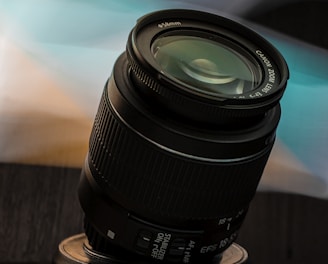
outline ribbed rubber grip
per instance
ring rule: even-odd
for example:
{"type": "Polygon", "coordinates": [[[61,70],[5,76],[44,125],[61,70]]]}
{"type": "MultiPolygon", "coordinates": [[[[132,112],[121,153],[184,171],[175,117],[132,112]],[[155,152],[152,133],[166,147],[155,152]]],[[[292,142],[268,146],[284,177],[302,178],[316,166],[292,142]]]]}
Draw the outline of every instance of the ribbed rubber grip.
{"type": "Polygon", "coordinates": [[[92,174],[100,186],[107,192],[109,196],[124,207],[139,212],[150,212],[154,214],[172,217],[187,218],[215,218],[243,208],[248,205],[254,194],[269,154],[269,150],[257,158],[239,163],[235,162],[225,163],[203,162],[166,151],[155,144],[150,142],[125,125],[114,112],[108,98],[107,89],[105,89],[99,107],[90,139],[89,163],[92,174]]]}

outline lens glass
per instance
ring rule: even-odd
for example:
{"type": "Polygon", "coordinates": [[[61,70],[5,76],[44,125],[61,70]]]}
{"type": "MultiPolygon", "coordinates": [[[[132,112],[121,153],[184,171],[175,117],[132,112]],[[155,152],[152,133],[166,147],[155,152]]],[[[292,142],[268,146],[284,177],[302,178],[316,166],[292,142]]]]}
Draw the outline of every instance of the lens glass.
{"type": "Polygon", "coordinates": [[[211,40],[210,38],[186,35],[171,35],[158,37],[152,44],[152,52],[154,57],[162,72],[169,77],[198,92],[212,96],[229,95],[239,95],[254,90],[260,82],[261,78],[258,64],[249,57],[244,56],[245,52],[240,51],[233,45],[224,44],[223,42],[211,40]]]}

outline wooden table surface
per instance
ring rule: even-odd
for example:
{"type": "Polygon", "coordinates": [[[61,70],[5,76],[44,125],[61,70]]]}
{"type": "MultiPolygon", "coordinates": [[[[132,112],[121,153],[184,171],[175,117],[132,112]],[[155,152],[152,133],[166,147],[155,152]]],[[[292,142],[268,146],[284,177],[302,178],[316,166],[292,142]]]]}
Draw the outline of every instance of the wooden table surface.
{"type": "MultiPolygon", "coordinates": [[[[83,215],[78,202],[76,191],[80,170],[72,168],[67,168],[9,164],[0,164],[0,263],[50,263],[60,241],[68,236],[82,232],[83,215]]],[[[327,263],[326,248],[328,233],[328,202],[326,201],[297,195],[276,193],[258,193],[253,202],[246,220],[241,231],[238,242],[247,249],[254,264],[315,263],[327,263]]]]}

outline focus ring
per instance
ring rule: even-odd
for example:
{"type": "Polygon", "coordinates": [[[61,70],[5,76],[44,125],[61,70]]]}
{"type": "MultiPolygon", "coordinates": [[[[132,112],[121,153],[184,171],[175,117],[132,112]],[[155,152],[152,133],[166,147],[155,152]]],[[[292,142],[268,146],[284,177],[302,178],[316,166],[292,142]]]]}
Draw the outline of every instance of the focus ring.
{"type": "Polygon", "coordinates": [[[89,162],[91,171],[95,178],[107,192],[109,196],[120,202],[122,206],[140,212],[171,217],[186,218],[215,218],[230,212],[232,208],[239,210],[247,206],[254,194],[263,169],[269,154],[269,150],[258,158],[241,163],[232,162],[228,164],[220,163],[208,163],[190,159],[166,152],[138,135],[124,124],[114,112],[108,99],[107,89],[105,89],[98,111],[90,139],[89,162]],[[194,208],[195,203],[201,205],[194,208]],[[253,177],[245,177],[250,174],[253,177]]]}
{"type": "Polygon", "coordinates": [[[243,100],[238,100],[238,105],[230,105],[231,100],[225,99],[222,98],[222,101],[215,100],[215,101],[204,98],[201,102],[200,97],[194,98],[181,92],[176,91],[169,83],[162,83],[163,81],[155,79],[140,66],[136,57],[131,54],[133,51],[127,48],[127,58],[131,67],[134,81],[137,89],[146,96],[149,97],[154,105],[160,105],[162,112],[164,108],[174,113],[181,115],[185,120],[192,119],[198,122],[219,125],[225,125],[226,129],[230,125],[234,126],[253,121],[255,117],[261,117],[267,110],[272,108],[276,103],[275,101],[267,105],[262,104],[260,109],[258,105],[254,104],[250,106],[243,104],[243,100]]]}

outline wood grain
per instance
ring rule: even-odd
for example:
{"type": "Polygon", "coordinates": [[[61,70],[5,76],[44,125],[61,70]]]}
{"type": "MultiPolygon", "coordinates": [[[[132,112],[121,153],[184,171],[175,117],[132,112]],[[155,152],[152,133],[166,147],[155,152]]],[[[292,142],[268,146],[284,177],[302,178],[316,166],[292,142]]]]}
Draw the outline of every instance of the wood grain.
{"type": "Polygon", "coordinates": [[[58,243],[67,236],[81,232],[83,215],[80,209],[76,193],[76,189],[79,178],[80,170],[63,168],[19,165],[13,164],[0,164],[0,191],[1,195],[0,204],[0,262],[4,263],[17,262],[36,262],[45,263],[51,260],[57,248],[58,243]]]}
{"type": "Polygon", "coordinates": [[[297,195],[277,193],[258,193],[251,205],[251,207],[241,231],[238,242],[247,249],[253,261],[252,263],[261,264],[297,264],[328,263],[326,249],[325,251],[328,235],[328,230],[327,226],[328,220],[328,201],[297,195]]]}
{"type": "MultiPolygon", "coordinates": [[[[68,236],[82,232],[82,223],[83,215],[78,202],[76,191],[80,170],[68,168],[32,166],[13,164],[0,164],[0,263],[50,263],[60,241],[68,236]]],[[[298,195],[275,193],[258,193],[253,202],[241,231],[238,241],[249,253],[253,264],[282,264],[325,263],[327,258],[325,248],[328,235],[328,201],[311,198],[298,195]]]]}

